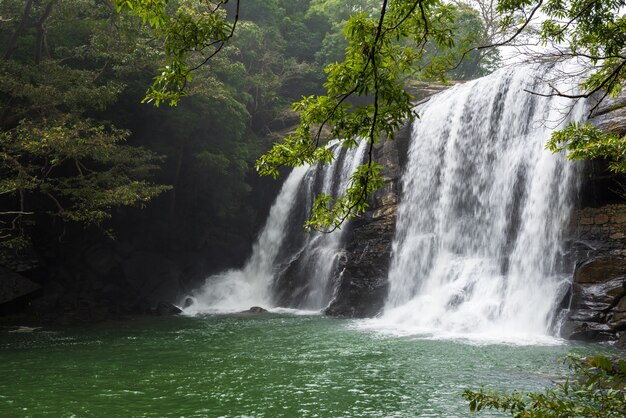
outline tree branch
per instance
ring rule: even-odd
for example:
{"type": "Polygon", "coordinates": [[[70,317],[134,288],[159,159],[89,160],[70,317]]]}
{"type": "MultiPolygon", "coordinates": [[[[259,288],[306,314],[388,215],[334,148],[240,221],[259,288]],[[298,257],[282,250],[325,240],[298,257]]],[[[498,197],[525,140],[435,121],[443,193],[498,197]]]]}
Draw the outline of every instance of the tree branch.
{"type": "Polygon", "coordinates": [[[518,37],[530,23],[534,16],[543,4],[543,0],[539,0],[538,4],[532,9],[530,14],[525,20],[521,27],[516,30],[514,34],[507,39],[503,41],[481,46],[474,47],[464,51],[461,57],[455,66],[449,70],[453,70],[459,67],[467,55],[472,52],[502,46],[508,45],[518,37]]]}

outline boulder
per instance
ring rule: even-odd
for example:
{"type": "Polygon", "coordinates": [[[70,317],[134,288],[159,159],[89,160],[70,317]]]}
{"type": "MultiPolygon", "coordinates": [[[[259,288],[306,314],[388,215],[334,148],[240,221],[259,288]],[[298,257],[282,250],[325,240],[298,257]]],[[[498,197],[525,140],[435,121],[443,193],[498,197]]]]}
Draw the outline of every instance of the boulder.
{"type": "Polygon", "coordinates": [[[182,309],[175,305],[171,303],[165,302],[159,302],[156,307],[155,310],[156,314],[160,316],[168,316],[181,314],[183,312],[182,309]]]}
{"type": "Polygon", "coordinates": [[[254,306],[249,309],[241,312],[239,313],[246,314],[262,314],[267,313],[269,312],[265,309],[261,307],[257,306],[254,306]]]}
{"type": "Polygon", "coordinates": [[[574,282],[582,285],[593,284],[605,284],[610,280],[618,280],[619,278],[623,278],[626,273],[626,261],[623,259],[607,257],[588,260],[580,264],[576,269],[574,276],[574,282]]]}
{"type": "Polygon", "coordinates": [[[561,335],[568,339],[588,341],[602,341],[619,342],[622,331],[626,329],[626,261],[622,258],[604,256],[587,260],[578,264],[574,273],[571,302],[564,322],[561,328],[561,335]]]}
{"type": "Polygon", "coordinates": [[[3,267],[0,267],[0,308],[7,308],[8,304],[30,296],[42,288],[41,287],[27,278],[3,267]]]}

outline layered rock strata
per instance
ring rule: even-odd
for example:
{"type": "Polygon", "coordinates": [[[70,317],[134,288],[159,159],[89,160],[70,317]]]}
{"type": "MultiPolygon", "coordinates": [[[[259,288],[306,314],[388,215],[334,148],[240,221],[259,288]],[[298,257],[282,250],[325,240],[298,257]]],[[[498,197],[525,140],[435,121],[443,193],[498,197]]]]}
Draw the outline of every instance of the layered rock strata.
{"type": "Polygon", "coordinates": [[[576,211],[573,218],[573,223],[575,240],[572,247],[576,264],[572,286],[566,302],[568,309],[560,334],[565,338],[574,340],[617,342],[626,347],[626,204],[616,204],[592,208],[586,208],[576,211]]]}

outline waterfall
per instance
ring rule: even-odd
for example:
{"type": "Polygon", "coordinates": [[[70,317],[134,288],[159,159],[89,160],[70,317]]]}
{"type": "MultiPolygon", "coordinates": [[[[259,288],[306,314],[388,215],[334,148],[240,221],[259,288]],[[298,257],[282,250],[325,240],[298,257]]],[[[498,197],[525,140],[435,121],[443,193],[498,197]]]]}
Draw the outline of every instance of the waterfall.
{"type": "Polygon", "coordinates": [[[541,97],[524,91],[542,89],[541,80],[546,68],[524,68],[499,70],[490,76],[457,86],[433,97],[419,111],[420,117],[413,125],[411,146],[404,174],[389,276],[390,290],[382,317],[373,321],[372,325],[410,334],[496,339],[549,335],[556,303],[566,287],[571,272],[560,267],[559,258],[562,249],[561,234],[567,222],[577,188],[576,165],[544,149],[552,130],[563,126],[569,120],[582,118],[584,104],[557,97],[541,97]]]}
{"type": "Polygon", "coordinates": [[[330,144],[334,157],[332,163],[320,166],[304,166],[294,168],[285,181],[271,209],[265,225],[253,246],[252,254],[242,269],[229,270],[207,278],[204,286],[193,294],[195,303],[185,311],[191,314],[202,312],[232,312],[247,309],[252,306],[275,307],[288,307],[317,310],[326,306],[332,297],[338,259],[341,255],[341,244],[345,234],[346,226],[331,233],[306,232],[303,227],[304,221],[309,217],[314,196],[322,192],[335,197],[345,192],[350,182],[350,176],[363,161],[367,141],[362,141],[358,148],[348,149],[335,142],[330,144]]]}
{"type": "MultiPolygon", "coordinates": [[[[291,240],[291,248],[296,248],[281,266],[275,286],[275,292],[280,305],[303,309],[322,309],[331,301],[338,274],[337,270],[339,258],[343,255],[343,244],[348,223],[332,233],[316,232],[303,235],[299,227],[295,232],[296,239],[291,240]]],[[[358,148],[350,150],[337,146],[333,146],[334,158],[333,164],[323,169],[310,170],[307,174],[303,196],[299,200],[305,203],[295,218],[302,221],[297,224],[298,228],[310,213],[312,201],[311,197],[322,192],[334,197],[344,193],[348,186],[351,175],[363,161],[368,142],[362,140],[358,148]]]]}

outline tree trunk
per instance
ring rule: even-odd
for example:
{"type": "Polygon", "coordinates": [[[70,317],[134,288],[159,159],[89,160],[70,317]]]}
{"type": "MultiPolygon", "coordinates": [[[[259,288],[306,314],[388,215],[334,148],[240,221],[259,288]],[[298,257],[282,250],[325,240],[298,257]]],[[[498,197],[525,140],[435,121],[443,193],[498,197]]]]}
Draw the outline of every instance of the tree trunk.
{"type": "Polygon", "coordinates": [[[21,32],[26,28],[28,19],[33,5],[33,0],[27,0],[24,9],[21,19],[15,30],[12,34],[8,42],[3,58],[4,60],[8,60],[12,55],[17,48],[17,40],[21,32]]]}
{"type": "Polygon", "coordinates": [[[54,6],[58,0],[51,0],[47,5],[42,15],[36,24],[37,36],[35,47],[35,64],[39,64],[41,61],[43,55],[44,49],[47,49],[47,30],[45,26],[46,21],[49,17],[51,13],[54,6]]]}

